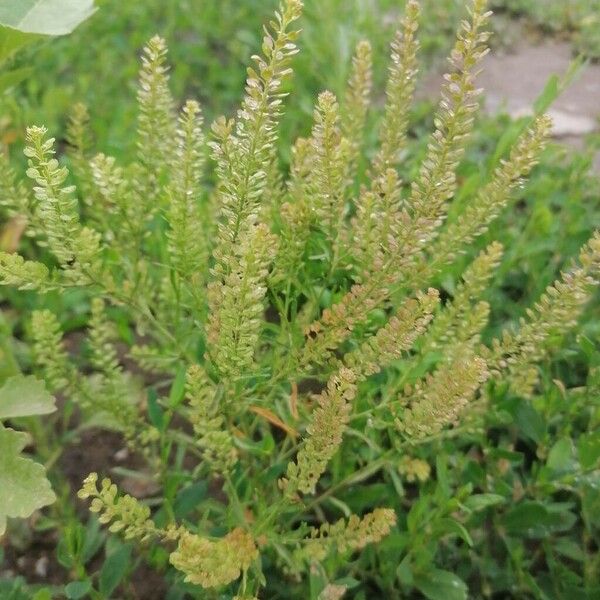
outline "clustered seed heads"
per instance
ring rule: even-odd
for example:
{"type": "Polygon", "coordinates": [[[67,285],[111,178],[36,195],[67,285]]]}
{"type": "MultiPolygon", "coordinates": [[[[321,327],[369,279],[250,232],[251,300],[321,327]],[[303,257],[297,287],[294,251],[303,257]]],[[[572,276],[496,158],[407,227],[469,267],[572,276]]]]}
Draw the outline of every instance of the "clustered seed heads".
{"type": "MultiPolygon", "coordinates": [[[[302,1],[285,0],[265,31],[261,51],[247,72],[244,98],[234,118],[218,117],[206,136],[200,104],[188,99],[179,112],[169,90],[166,42],[155,36],[143,51],[139,83],[135,158],[129,165],[92,150],[85,107],[75,107],[68,128],[69,155],[78,188],[69,183],[70,174],[55,155],[55,142],[43,127],[29,127],[25,141],[30,188],[18,180],[4,156],[0,157],[0,206],[10,217],[20,218],[25,231],[45,251],[44,260],[28,260],[15,252],[0,252],[0,284],[35,292],[78,290],[78,306],[88,307],[85,350],[76,364],[67,350],[60,319],[48,309],[34,311],[29,329],[33,361],[51,389],[78,405],[83,420],[97,418],[120,433],[164,482],[173,461],[188,484],[209,479],[216,491],[206,512],[178,525],[170,498],[157,517],[147,504],[119,492],[113,481],[90,474],[79,493],[110,531],[140,543],[153,539],[168,547],[170,563],[190,584],[219,589],[241,578],[241,587],[224,592],[241,600],[257,599],[262,581],[260,554],[275,551],[292,574],[301,574],[334,554],[359,551],[391,534],[397,514],[387,507],[326,524],[320,504],[336,475],[331,463],[361,440],[393,457],[388,461],[408,482],[426,481],[431,471],[426,461],[399,453],[397,444],[423,443],[460,424],[474,402],[484,403],[488,379],[505,380],[514,392],[527,397],[537,386],[536,364],[548,354],[548,341],[571,330],[600,280],[600,234],[596,233],[581,251],[578,261],[561,275],[517,325],[485,347],[480,340],[491,310],[485,296],[504,252],[494,241],[471,262],[445,302],[431,284],[481,236],[511,201],[513,191],[535,166],[551,129],[548,116],[533,117],[477,193],[466,195],[447,221],[450,205],[461,185],[457,172],[475,124],[480,92],[475,84],[488,43],[486,1],[473,0],[457,35],[425,153],[413,181],[403,182],[398,169],[409,147],[410,112],[418,67],[419,2],[409,0],[392,44],[378,146],[372,152],[363,145],[372,89],[372,50],[364,40],[356,47],[347,89],[339,98],[327,90],[318,95],[309,134],[292,144],[289,176],[284,176],[278,160],[278,134],[299,31],[302,1]],[[370,432],[351,428],[365,413],[389,433],[374,443],[370,432]],[[259,474],[264,488],[247,491],[244,478],[259,474]],[[385,381],[375,395],[368,390],[370,376],[385,381]],[[128,371],[132,359],[143,374],[128,371]]],[[[320,594],[322,600],[341,598],[346,586],[329,583],[320,594]]]]}

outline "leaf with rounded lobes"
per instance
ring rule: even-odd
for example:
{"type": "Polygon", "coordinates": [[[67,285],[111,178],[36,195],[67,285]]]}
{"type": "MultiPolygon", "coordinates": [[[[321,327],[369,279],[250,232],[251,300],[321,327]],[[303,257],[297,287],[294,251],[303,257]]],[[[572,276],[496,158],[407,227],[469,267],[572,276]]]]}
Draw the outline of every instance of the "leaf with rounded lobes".
{"type": "MultiPolygon", "coordinates": [[[[24,47],[45,36],[51,36],[64,35],[70,33],[96,10],[94,6],[94,0],[0,0],[0,64],[4,63],[15,53],[24,47]]],[[[16,76],[12,76],[13,83],[16,76]]]]}
{"type": "Polygon", "coordinates": [[[95,13],[94,0],[18,0],[0,0],[0,24],[25,33],[57,36],[70,33],[81,23],[95,13]]]}
{"type": "Polygon", "coordinates": [[[53,396],[46,390],[43,382],[32,376],[17,375],[8,379],[0,389],[0,419],[6,419],[18,417],[47,414],[55,411],[56,408],[53,396]]]}
{"type": "Polygon", "coordinates": [[[24,433],[0,426],[0,535],[5,534],[7,517],[18,517],[25,518],[31,515],[34,511],[55,501],[55,496],[46,477],[46,471],[42,465],[28,458],[22,456],[21,453],[27,442],[28,436],[24,433]]]}

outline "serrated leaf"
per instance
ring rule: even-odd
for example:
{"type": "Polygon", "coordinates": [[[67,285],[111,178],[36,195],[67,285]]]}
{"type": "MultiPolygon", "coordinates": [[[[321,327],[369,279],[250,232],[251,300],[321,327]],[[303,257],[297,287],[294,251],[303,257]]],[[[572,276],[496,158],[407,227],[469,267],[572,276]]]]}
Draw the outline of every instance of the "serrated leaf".
{"type": "Polygon", "coordinates": [[[18,417],[47,414],[55,411],[56,409],[54,398],[45,388],[44,383],[32,376],[26,376],[18,375],[8,379],[0,389],[0,419],[6,419],[18,417]]]}
{"type": "Polygon", "coordinates": [[[81,23],[95,13],[94,0],[18,0],[0,0],[0,24],[25,33],[48,35],[64,35],[70,33],[81,23]]]}
{"type": "Polygon", "coordinates": [[[55,501],[55,496],[46,477],[46,472],[43,466],[31,459],[22,456],[21,453],[27,442],[27,434],[0,426],[0,535],[4,534],[6,527],[6,521],[8,517],[18,517],[25,518],[31,515],[34,511],[55,501]]]}

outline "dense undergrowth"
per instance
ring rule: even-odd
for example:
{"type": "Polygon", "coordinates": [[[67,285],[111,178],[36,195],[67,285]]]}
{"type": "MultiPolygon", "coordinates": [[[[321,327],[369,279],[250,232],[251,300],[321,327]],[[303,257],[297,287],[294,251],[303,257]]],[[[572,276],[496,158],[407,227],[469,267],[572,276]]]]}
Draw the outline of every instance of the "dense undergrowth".
{"type": "MultiPolygon", "coordinates": [[[[151,0],[141,3],[99,0],[99,13],[69,36],[30,50],[17,59],[19,66],[33,67],[33,73],[16,94],[0,99],[3,116],[0,132],[5,140],[21,139],[26,126],[43,114],[45,124],[53,131],[64,131],[66,116],[75,102],[84,102],[95,115],[91,127],[101,147],[117,157],[125,157],[132,150],[129,132],[134,126],[136,112],[132,85],[137,69],[137,56],[145,43],[160,29],[161,36],[169,41],[173,65],[172,86],[176,97],[191,96],[201,101],[208,120],[234,109],[244,78],[245,66],[261,39],[261,27],[276,5],[275,0],[213,1],[200,3],[188,0],[176,3],[151,0]]],[[[360,39],[369,39],[373,45],[374,78],[381,89],[385,76],[387,47],[403,5],[395,0],[307,0],[301,26],[303,30],[303,52],[295,62],[294,92],[282,123],[282,137],[290,144],[297,135],[306,135],[315,96],[321,89],[329,89],[338,95],[343,91],[353,48],[360,39]]],[[[526,16],[526,22],[544,30],[574,36],[577,50],[592,58],[600,57],[597,38],[599,7],[596,0],[561,1],[495,0],[490,6],[499,13],[490,27],[500,31],[492,40],[495,45],[511,47],[521,35],[514,21],[505,22],[508,16],[526,16]]],[[[453,33],[463,13],[463,0],[424,0],[421,32],[422,64],[438,64],[451,47],[453,33]]]]}
{"type": "MultiPolygon", "coordinates": [[[[324,67],[353,51],[354,41],[377,22],[359,3],[308,3],[296,57],[299,2],[288,0],[266,38],[246,33],[248,9],[261,21],[265,4],[233,6],[221,29],[213,25],[222,13],[205,16],[206,36],[190,33],[211,51],[173,44],[174,97],[199,96],[179,106],[170,94],[165,42],[154,36],[144,50],[134,113],[131,103],[96,99],[97,109],[72,108],[63,139],[51,139],[70,93],[44,85],[44,78],[27,83],[27,93],[44,103],[24,105],[20,119],[47,117],[51,133],[39,125],[26,129],[27,182],[20,178],[18,158],[2,162],[2,206],[10,224],[0,260],[4,299],[4,378],[32,371],[58,399],[59,411],[42,419],[11,414],[11,425],[30,431],[38,459],[46,464],[58,500],[28,526],[9,522],[7,556],[35,551],[35,535],[52,547],[62,570],[51,586],[7,575],[0,585],[5,597],[322,598],[594,598],[600,593],[598,460],[600,456],[597,285],[600,261],[598,181],[588,171],[590,158],[547,143],[550,125],[539,102],[535,117],[517,122],[479,117],[476,75],[487,44],[485,2],[476,0],[455,44],[440,106],[412,105],[417,66],[419,22],[427,37],[436,25],[410,1],[403,17],[391,14],[388,27],[396,32],[386,78],[381,47],[358,43],[351,67],[332,72],[324,67]],[[202,118],[230,108],[242,82],[236,65],[262,44],[262,55],[248,73],[246,96],[234,120],[217,119],[208,130],[202,118]],[[64,457],[79,444],[83,464],[100,473],[87,477],[77,499],[64,457]],[[90,431],[100,429],[114,445],[106,463],[85,460],[90,431]],[[306,106],[325,82],[338,94],[320,92],[312,118],[306,106]],[[153,581],[154,591],[141,591],[140,578],[153,581]],[[103,477],[111,477],[133,495],[126,495],[103,477]],[[83,513],[81,499],[91,502],[92,517],[83,513]],[[337,18],[320,18],[316,11],[329,9],[337,18]]],[[[117,56],[103,59],[107,97],[122,95],[132,69],[117,56]]],[[[163,5],[166,37],[184,36],[190,21],[171,5],[163,5]]],[[[147,14],[132,6],[115,15],[124,22],[147,14]]],[[[98,71],[77,83],[91,93],[97,86],[98,71]]],[[[51,46],[60,57],[75,37],[51,46]]]]}

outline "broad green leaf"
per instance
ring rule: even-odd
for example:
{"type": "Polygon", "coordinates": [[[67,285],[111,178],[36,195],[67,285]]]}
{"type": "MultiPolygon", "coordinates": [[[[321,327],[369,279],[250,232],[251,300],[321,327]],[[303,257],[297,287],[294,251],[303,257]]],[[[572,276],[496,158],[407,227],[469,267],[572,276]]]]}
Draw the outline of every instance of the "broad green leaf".
{"type": "Polygon", "coordinates": [[[396,574],[400,582],[404,585],[408,587],[413,587],[414,579],[411,567],[410,555],[407,555],[401,562],[399,566],[397,567],[396,574]]]}
{"type": "Polygon", "coordinates": [[[456,575],[448,571],[436,569],[431,569],[424,575],[415,578],[414,583],[417,588],[422,592],[424,596],[430,600],[467,600],[468,594],[466,583],[456,575]]]}
{"type": "Polygon", "coordinates": [[[464,503],[467,508],[473,511],[477,511],[485,509],[488,507],[503,503],[505,502],[505,498],[499,494],[489,493],[484,493],[471,496],[464,503]]]}
{"type": "Polygon", "coordinates": [[[560,473],[567,472],[575,468],[573,442],[568,438],[562,438],[556,442],[550,450],[547,460],[547,466],[554,471],[560,473]]]}
{"type": "Polygon", "coordinates": [[[32,376],[26,376],[18,375],[8,379],[0,389],[0,419],[4,419],[36,415],[48,414],[56,410],[54,399],[50,393],[45,389],[44,383],[32,376]]]}
{"type": "Polygon", "coordinates": [[[572,540],[565,538],[560,538],[552,543],[552,548],[554,551],[575,561],[582,562],[585,560],[585,553],[581,545],[572,540]]]}
{"type": "Polygon", "coordinates": [[[104,541],[104,533],[101,531],[98,519],[92,516],[89,520],[84,532],[83,543],[81,550],[80,557],[83,564],[87,564],[96,554],[98,552],[104,541]]]}
{"type": "Polygon", "coordinates": [[[65,587],[65,593],[66,597],[70,600],[79,600],[87,595],[92,588],[91,582],[88,580],[83,581],[78,581],[69,583],[65,587]]]}
{"type": "Polygon", "coordinates": [[[0,24],[25,33],[48,35],[56,36],[70,33],[82,22],[92,15],[95,10],[93,0],[0,0],[0,24]]]}
{"type": "Polygon", "coordinates": [[[573,526],[576,520],[568,505],[562,504],[554,504],[548,505],[532,501],[524,501],[514,507],[505,514],[502,519],[502,524],[510,535],[517,537],[538,538],[543,538],[555,532],[568,530],[573,526]]]}
{"type": "Polygon", "coordinates": [[[581,464],[584,469],[589,469],[595,466],[600,458],[600,432],[596,431],[591,433],[582,435],[578,440],[577,445],[579,459],[581,464]]]}
{"type": "Polygon", "coordinates": [[[344,586],[348,589],[353,589],[360,585],[360,581],[352,577],[343,577],[333,582],[336,585],[340,586],[344,586]]]}
{"type": "Polygon", "coordinates": [[[541,442],[546,431],[546,425],[540,413],[526,401],[519,402],[515,416],[515,421],[525,435],[530,438],[538,444],[541,442]]]}
{"type": "Polygon", "coordinates": [[[531,532],[536,532],[539,536],[541,528],[545,533],[544,525],[550,521],[551,517],[546,507],[542,504],[538,502],[526,501],[511,508],[503,518],[503,524],[511,535],[526,535],[531,532]]]}
{"type": "Polygon", "coordinates": [[[34,511],[55,501],[55,496],[46,477],[46,472],[42,465],[28,458],[22,456],[21,453],[27,442],[27,434],[0,426],[0,535],[4,534],[6,527],[6,521],[8,517],[20,517],[25,518],[31,515],[34,511]]]}
{"type": "Polygon", "coordinates": [[[106,597],[110,597],[125,575],[130,566],[130,562],[131,548],[126,545],[121,545],[118,549],[111,553],[105,560],[99,575],[99,587],[100,593],[106,597]]]}

